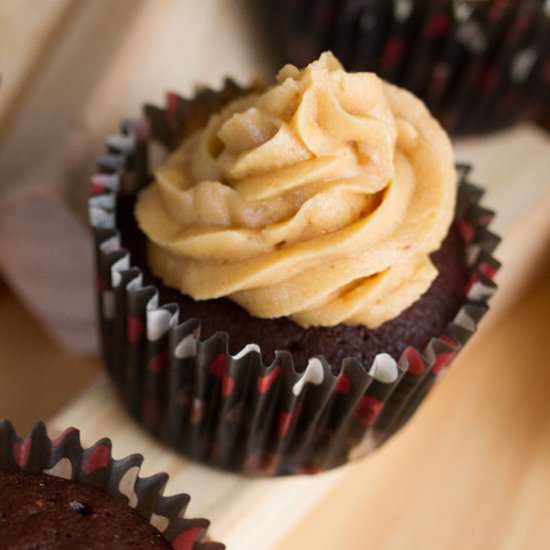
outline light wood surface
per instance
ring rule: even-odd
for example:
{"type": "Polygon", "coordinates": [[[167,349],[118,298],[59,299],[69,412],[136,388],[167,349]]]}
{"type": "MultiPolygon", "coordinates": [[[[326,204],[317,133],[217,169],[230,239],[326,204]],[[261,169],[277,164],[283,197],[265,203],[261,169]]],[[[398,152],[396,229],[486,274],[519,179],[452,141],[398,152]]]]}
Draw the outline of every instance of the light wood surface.
{"type": "Polygon", "coordinates": [[[78,359],[61,351],[44,331],[42,327],[10,289],[0,279],[0,418],[13,418],[20,431],[28,431],[34,421],[48,418],[56,413],[87,386],[96,377],[100,367],[99,361],[78,359]]]}
{"type": "Polygon", "coordinates": [[[69,8],[74,4],[74,0],[42,0],[31,4],[26,0],[26,6],[22,7],[22,0],[3,0],[0,4],[0,30],[2,43],[0,49],[0,73],[1,77],[0,94],[0,129],[6,115],[20,104],[26,86],[40,62],[69,12],[69,8]]]}

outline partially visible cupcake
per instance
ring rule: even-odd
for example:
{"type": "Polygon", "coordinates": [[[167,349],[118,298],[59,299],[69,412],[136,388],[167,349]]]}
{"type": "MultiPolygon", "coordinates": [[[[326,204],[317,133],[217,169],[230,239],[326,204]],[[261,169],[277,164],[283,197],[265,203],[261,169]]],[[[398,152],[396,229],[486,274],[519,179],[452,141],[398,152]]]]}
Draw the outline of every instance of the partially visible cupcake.
{"type": "Polygon", "coordinates": [[[386,80],[409,89],[425,101],[430,110],[452,134],[486,132],[509,126],[521,120],[543,120],[549,111],[545,93],[550,83],[548,78],[550,21],[549,3],[542,0],[360,0],[320,0],[264,0],[253,3],[265,31],[257,34],[267,38],[266,45],[275,63],[290,62],[301,65],[311,62],[324,50],[332,49],[349,69],[374,71],[386,80]]]}
{"type": "Polygon", "coordinates": [[[11,423],[0,420],[0,546],[12,550],[26,550],[32,548],[47,550],[143,549],[208,550],[222,550],[223,544],[205,542],[208,520],[184,518],[184,513],[189,501],[189,495],[161,496],[168,476],[160,474],[146,478],[137,477],[143,458],[136,454],[116,461],[111,457],[111,441],[103,438],[90,448],[81,448],[78,429],[68,428],[56,439],[50,439],[43,424],[37,423],[30,434],[23,438],[17,437],[11,423]]]}
{"type": "Polygon", "coordinates": [[[466,181],[468,170],[461,166],[457,173],[449,139],[421,102],[410,93],[385,83],[372,73],[347,73],[331,53],[327,53],[302,71],[292,66],[283,67],[274,86],[243,89],[228,84],[221,92],[203,91],[191,101],[171,95],[166,109],[147,108],[147,121],[126,124],[128,137],[108,140],[111,154],[101,160],[102,173],[94,178],[90,212],[98,249],[99,309],[107,366],[130,411],[150,431],[174,447],[199,460],[233,470],[282,475],[333,467],[387,439],[414,411],[434,381],[475,330],[494,288],[491,279],[499,265],[490,255],[499,240],[485,229],[493,214],[479,206],[480,191],[466,181]],[[151,180],[148,167],[150,143],[162,144],[168,156],[151,180]]]}

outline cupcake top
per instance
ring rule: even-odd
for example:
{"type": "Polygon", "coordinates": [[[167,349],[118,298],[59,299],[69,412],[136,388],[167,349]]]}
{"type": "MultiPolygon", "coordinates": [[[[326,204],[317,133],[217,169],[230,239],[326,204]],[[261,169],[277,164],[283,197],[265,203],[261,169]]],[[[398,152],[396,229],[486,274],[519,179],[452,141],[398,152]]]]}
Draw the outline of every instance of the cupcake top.
{"type": "Polygon", "coordinates": [[[187,517],[185,511],[190,499],[185,493],[164,497],[163,492],[168,478],[167,474],[157,474],[147,477],[139,477],[143,457],[137,453],[117,460],[112,457],[110,439],[100,439],[92,447],[82,448],[78,429],[68,428],[53,440],[49,438],[44,424],[38,421],[27,436],[20,439],[9,421],[0,419],[0,548],[21,549],[39,548],[45,550],[127,548],[172,548],[176,550],[223,550],[224,545],[205,540],[209,520],[187,517]]]}
{"type": "Polygon", "coordinates": [[[333,326],[341,323],[360,324],[373,328],[399,315],[427,290],[437,273],[428,255],[439,248],[453,217],[456,194],[456,179],[452,149],[445,133],[419,100],[408,92],[383,82],[373,73],[346,73],[332,54],[326,53],[303,70],[288,65],[279,72],[276,84],[264,92],[233,101],[220,112],[211,116],[206,127],[182,143],[159,170],[154,183],[141,192],[135,211],[139,224],[148,238],[150,267],[165,283],[198,300],[227,297],[244,307],[251,315],[263,318],[289,317],[302,326],[333,326]]]}
{"type": "Polygon", "coordinates": [[[110,548],[125,549],[148,548],[152,550],[172,548],[159,531],[143,519],[135,510],[95,487],[44,474],[29,474],[15,471],[9,472],[0,472],[0,534],[3,548],[18,550],[37,548],[44,550],[110,548]]]}

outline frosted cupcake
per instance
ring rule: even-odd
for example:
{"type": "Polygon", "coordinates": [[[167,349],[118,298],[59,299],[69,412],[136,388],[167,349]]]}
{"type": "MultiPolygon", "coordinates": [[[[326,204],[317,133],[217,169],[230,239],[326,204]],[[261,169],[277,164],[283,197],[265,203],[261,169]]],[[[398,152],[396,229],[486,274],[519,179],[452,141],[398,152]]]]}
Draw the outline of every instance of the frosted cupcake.
{"type": "MultiPolygon", "coordinates": [[[[477,229],[472,214],[483,212],[483,224],[489,223],[489,212],[472,205],[480,194],[463,184],[459,210],[456,202],[466,171],[457,174],[449,139],[421,102],[410,93],[386,83],[371,73],[347,73],[330,52],[304,69],[284,66],[272,87],[244,91],[229,87],[186,101],[173,97],[166,111],[148,108],[150,137],[133,128],[135,142],[158,139],[172,150],[151,180],[133,171],[140,192],[119,193],[114,224],[120,227],[122,243],[131,256],[111,251],[109,285],[119,293],[136,290],[143,281],[155,286],[140,314],[127,323],[130,300],[112,316],[114,325],[121,314],[133,352],[122,341],[111,344],[106,357],[120,384],[126,384],[129,367],[120,367],[122,357],[138,357],[129,377],[140,388],[124,392],[136,415],[173,445],[196,458],[233,469],[283,473],[320,469],[343,462],[359,441],[376,446],[410,416],[418,401],[475,328],[493,286],[486,274],[497,267],[490,255],[496,241],[477,229]],[[482,260],[486,263],[478,309],[468,311],[468,290],[482,260]],[[164,366],[155,369],[155,382],[147,381],[155,348],[145,342],[163,340],[164,366]],[[487,251],[467,261],[465,237],[487,251]],[[151,387],[155,419],[145,420],[143,405],[151,387]],[[130,264],[139,267],[139,285],[135,287],[137,272],[124,271],[130,264]],[[158,304],[174,304],[157,310],[158,304]]],[[[134,168],[144,147],[137,145],[129,150],[134,168]]],[[[112,191],[102,180],[107,197],[112,191]]]]}

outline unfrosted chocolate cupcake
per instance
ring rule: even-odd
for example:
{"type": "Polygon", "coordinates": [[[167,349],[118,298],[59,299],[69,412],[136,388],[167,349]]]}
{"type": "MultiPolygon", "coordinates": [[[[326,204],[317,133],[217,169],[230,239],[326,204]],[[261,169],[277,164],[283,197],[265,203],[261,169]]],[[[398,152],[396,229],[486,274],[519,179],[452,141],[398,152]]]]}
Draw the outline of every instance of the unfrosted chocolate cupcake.
{"type": "Polygon", "coordinates": [[[30,434],[22,439],[17,437],[10,422],[0,420],[0,547],[12,550],[80,550],[134,549],[223,550],[222,544],[204,542],[208,520],[183,518],[183,514],[189,501],[188,495],[161,496],[168,477],[163,474],[139,479],[138,474],[143,458],[137,454],[118,460],[112,458],[110,440],[102,439],[91,448],[83,449],[80,444],[78,431],[71,427],[55,440],[49,439],[43,424],[37,423],[30,434]]]}
{"type": "Polygon", "coordinates": [[[257,85],[244,90],[229,82],[221,91],[204,90],[189,101],[170,94],[167,109],[146,108],[147,120],[125,123],[126,136],[108,140],[110,154],[99,161],[102,173],[94,177],[91,216],[98,251],[99,307],[106,364],[130,411],[151,432],[179,450],[199,460],[233,470],[273,475],[314,471],[338,465],[386,440],[414,411],[431,386],[474,331],[495,286],[491,280],[498,266],[491,254],[499,239],[485,229],[493,214],[479,206],[480,191],[467,182],[468,168],[455,166],[449,139],[421,102],[409,93],[366,73],[347,73],[329,53],[303,70],[288,65],[272,87],[257,85]],[[153,176],[149,174],[151,143],[160,144],[167,156],[153,176]]]}
{"type": "Polygon", "coordinates": [[[0,525],[1,547],[16,550],[24,550],[30,548],[39,548],[43,550],[68,550],[117,548],[121,550],[142,548],[161,549],[172,548],[159,531],[148,523],[134,510],[127,505],[113,500],[111,496],[92,486],[81,484],[45,474],[29,474],[21,472],[0,472],[0,525]]]}

